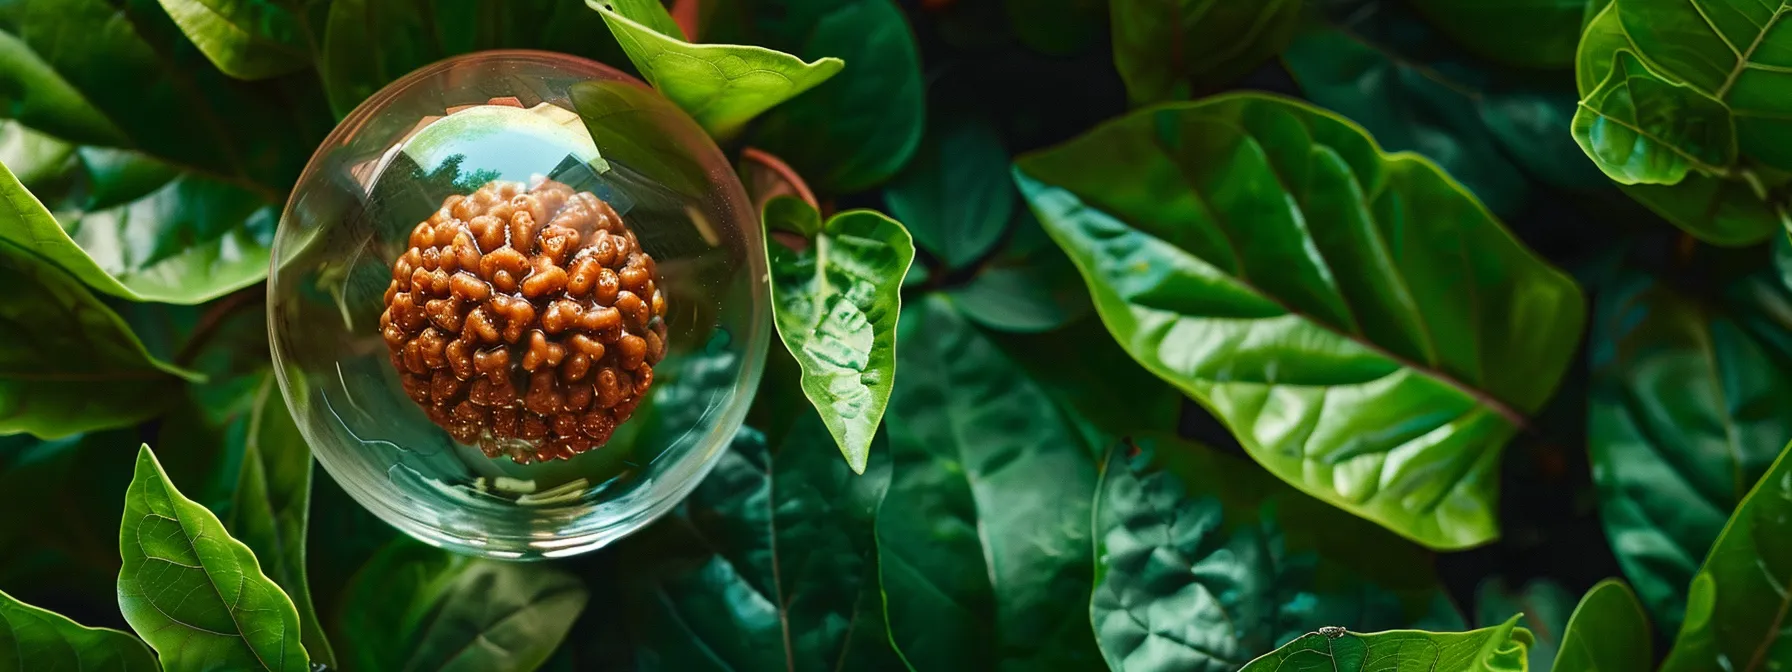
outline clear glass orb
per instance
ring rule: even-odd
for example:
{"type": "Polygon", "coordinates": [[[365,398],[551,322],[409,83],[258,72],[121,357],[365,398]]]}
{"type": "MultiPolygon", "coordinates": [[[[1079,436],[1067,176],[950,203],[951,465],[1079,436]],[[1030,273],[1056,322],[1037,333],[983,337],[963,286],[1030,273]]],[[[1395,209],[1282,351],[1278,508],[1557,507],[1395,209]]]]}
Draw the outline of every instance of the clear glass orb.
{"type": "Polygon", "coordinates": [[[383,88],[348,115],[315,153],[292,192],[277,232],[268,290],[271,347],[282,391],[318,462],[362,505],[417,539],[453,550],[510,560],[555,557],[593,550],[638,529],[673,507],[706,474],[741,424],[761,374],[770,328],[762,240],[743,187],[716,146],[691,118],[647,86],[611,68],[579,58],[546,52],[502,51],[467,55],[430,65],[383,88]]]}

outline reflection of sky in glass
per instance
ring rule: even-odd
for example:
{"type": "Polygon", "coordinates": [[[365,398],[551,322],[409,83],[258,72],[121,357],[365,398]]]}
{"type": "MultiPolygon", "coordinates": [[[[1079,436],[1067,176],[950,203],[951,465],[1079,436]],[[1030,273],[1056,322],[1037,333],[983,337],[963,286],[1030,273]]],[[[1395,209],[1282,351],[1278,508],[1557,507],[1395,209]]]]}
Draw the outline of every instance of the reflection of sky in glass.
{"type": "Polygon", "coordinates": [[[604,169],[595,144],[579,118],[566,110],[548,104],[529,109],[497,106],[479,106],[455,113],[428,125],[403,144],[403,150],[426,172],[433,172],[453,156],[463,155],[461,166],[495,172],[498,179],[527,182],[533,176],[550,174],[568,155],[591,164],[601,173],[604,169]]]}

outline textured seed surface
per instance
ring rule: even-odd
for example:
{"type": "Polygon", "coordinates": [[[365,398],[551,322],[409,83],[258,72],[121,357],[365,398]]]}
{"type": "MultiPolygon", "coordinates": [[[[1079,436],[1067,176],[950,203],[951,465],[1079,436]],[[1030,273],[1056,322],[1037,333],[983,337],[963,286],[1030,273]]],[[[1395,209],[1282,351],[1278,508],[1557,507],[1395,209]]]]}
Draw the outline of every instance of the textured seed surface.
{"type": "Polygon", "coordinates": [[[479,446],[488,457],[508,456],[519,464],[567,458],[603,445],[619,425],[628,420],[652,384],[654,367],[664,357],[666,301],[658,286],[655,263],[613,208],[590,192],[576,192],[563,184],[546,179],[532,188],[517,182],[493,181],[471,194],[449,196],[440,209],[411,231],[410,246],[395,262],[379,329],[408,395],[459,442],[479,446]]]}

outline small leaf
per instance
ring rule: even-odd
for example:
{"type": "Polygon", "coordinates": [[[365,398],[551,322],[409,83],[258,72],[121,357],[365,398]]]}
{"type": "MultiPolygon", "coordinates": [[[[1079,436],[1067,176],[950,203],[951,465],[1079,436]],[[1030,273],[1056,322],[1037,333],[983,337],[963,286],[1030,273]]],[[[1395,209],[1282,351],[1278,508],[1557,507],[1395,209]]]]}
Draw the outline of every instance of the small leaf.
{"type": "Polygon", "coordinates": [[[1020,158],[1016,178],[1043,225],[1081,270],[1105,324],[1132,357],[1215,413],[1260,464],[1303,490],[1432,548],[1455,549],[1485,543],[1497,535],[1495,498],[1499,450],[1546,400],[1569,363],[1584,319],[1583,299],[1574,281],[1537,258],[1433,164],[1411,154],[1384,154],[1355,126],[1301,102],[1255,94],[1237,94],[1137,111],[1061,146],[1020,158]]]}
{"type": "Polygon", "coordinates": [[[578,578],[552,567],[500,562],[454,555],[407,539],[399,539],[371,559],[347,587],[336,635],[344,650],[344,665],[351,670],[445,670],[489,672],[526,672],[538,668],[558,647],[587,603],[588,593],[578,578]]]}
{"type": "Polygon", "coordinates": [[[307,68],[311,65],[312,57],[302,21],[286,7],[272,0],[159,0],[162,7],[188,37],[218,69],[233,77],[246,80],[263,79],[307,68]]]}
{"type": "Polygon", "coordinates": [[[177,491],[146,444],[138,455],[135,475],[128,492],[119,539],[123,562],[118,584],[119,605],[128,623],[156,649],[165,668],[172,670],[229,668],[300,672],[310,669],[301,641],[299,618],[291,600],[261,570],[249,548],[229,535],[215,515],[177,491]]]}
{"type": "Polygon", "coordinates": [[[1792,631],[1786,630],[1786,616],[1792,603],[1792,537],[1785,533],[1792,513],[1792,446],[1787,447],[1741,502],[1711,548],[1699,572],[1692,579],[1685,619],[1661,672],[1702,672],[1708,670],[1767,670],[1785,662],[1792,649],[1792,631]]]}
{"type": "Polygon", "coordinates": [[[1593,586],[1581,600],[1569,621],[1561,642],[1561,647],[1552,667],[1546,669],[1556,672],[1650,672],[1654,663],[1653,647],[1649,622],[1635,596],[1622,581],[1608,579],[1593,586]]]}
{"type": "Polygon", "coordinates": [[[1304,636],[1244,666],[1240,672],[1378,672],[1384,670],[1455,670],[1483,672],[1523,672],[1526,668],[1526,651],[1531,639],[1529,632],[1516,626],[1520,616],[1514,616],[1502,625],[1462,633],[1438,633],[1407,630],[1361,634],[1342,630],[1316,632],[1304,636]]]}
{"type": "Polygon", "coordinates": [[[854,472],[863,472],[871,441],[888,405],[896,369],[897,324],[900,313],[900,281],[907,272],[914,254],[912,239],[901,224],[874,211],[858,210],[835,214],[824,225],[815,209],[797,199],[783,196],[768,203],[763,214],[773,293],[774,318],[780,338],[802,367],[802,389],[821,414],[854,472]],[[774,241],[776,232],[792,233],[806,241],[799,250],[774,241]]]}
{"type": "MultiPolygon", "coordinates": [[[[618,41],[647,81],[696,119],[713,137],[726,138],[734,136],[746,123],[763,112],[812,88],[839,73],[845,64],[838,58],[821,58],[807,64],[794,56],[762,47],[721,44],[692,44],[644,25],[632,14],[624,14],[608,6],[607,0],[586,0],[589,5],[601,14],[618,41]]],[[[665,17],[665,9],[654,3],[644,12],[665,17]]]]}
{"type": "Polygon", "coordinates": [[[159,668],[149,648],[134,636],[113,629],[84,627],[61,615],[20,602],[4,592],[0,592],[0,659],[17,666],[9,669],[49,672],[73,670],[114,670],[124,672],[156,672],[159,668]]]}
{"type": "MultiPolygon", "coordinates": [[[[43,437],[58,437],[84,431],[136,423],[162,410],[184,381],[199,377],[151,357],[122,319],[70,275],[0,237],[0,285],[9,289],[0,300],[0,325],[5,325],[7,347],[0,349],[0,434],[27,432],[43,437]]],[[[0,230],[12,227],[0,215],[0,230]]]]}
{"type": "Polygon", "coordinates": [[[1540,672],[1548,672],[1551,663],[1556,657],[1577,598],[1554,582],[1547,579],[1534,579],[1517,591],[1510,590],[1502,578],[1495,577],[1481,583],[1477,588],[1475,598],[1475,624],[1484,627],[1497,625],[1516,612],[1524,614],[1521,621],[1535,639],[1529,649],[1528,657],[1530,669],[1540,672]]]}
{"type": "Polygon", "coordinates": [[[1583,149],[1606,174],[1621,184],[1677,184],[1693,169],[1706,174],[1723,171],[1736,160],[1736,137],[1730,113],[1722,103],[1690,87],[1671,83],[1653,72],[1628,50],[1618,51],[1606,79],[1583,99],[1573,121],[1574,137],[1583,149]]]}
{"type": "Polygon", "coordinates": [[[892,215],[908,227],[920,247],[936,255],[949,269],[961,268],[983,257],[1002,237],[1012,217],[1017,199],[1009,173],[1009,158],[999,135],[990,125],[978,122],[946,122],[923,140],[922,148],[901,174],[886,187],[884,197],[892,215]]]}
{"type": "Polygon", "coordinates": [[[1301,4],[1298,0],[1266,0],[1247,2],[1207,2],[1199,0],[1110,0],[1115,64],[1135,105],[1184,99],[1235,80],[1278,52],[1287,44],[1299,20],[1301,4]]]}

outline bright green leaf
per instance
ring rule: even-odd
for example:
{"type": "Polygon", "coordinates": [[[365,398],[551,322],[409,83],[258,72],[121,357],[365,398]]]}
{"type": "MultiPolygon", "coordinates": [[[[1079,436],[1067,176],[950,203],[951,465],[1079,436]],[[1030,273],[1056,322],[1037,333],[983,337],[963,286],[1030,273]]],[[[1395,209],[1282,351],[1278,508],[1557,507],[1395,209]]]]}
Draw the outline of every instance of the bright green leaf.
{"type": "Polygon", "coordinates": [[[159,668],[149,648],[132,635],[112,629],[84,627],[64,616],[21,602],[0,591],[0,661],[7,661],[16,666],[8,669],[36,672],[79,672],[89,670],[129,672],[156,672],[159,668]]]}
{"type": "Polygon", "coordinates": [[[1578,43],[1586,0],[1544,0],[1529,2],[1486,2],[1482,0],[1416,0],[1412,4],[1453,39],[1482,57],[1513,66],[1527,68],[1565,68],[1572,65],[1578,43]]]}
{"type": "Polygon", "coordinates": [[[1114,60],[1132,101],[1137,105],[1185,99],[1238,78],[1281,51],[1291,37],[1300,17],[1301,3],[1297,0],[1266,0],[1243,2],[1204,0],[1110,0],[1114,60]]]}
{"type": "Polygon", "coordinates": [[[1363,634],[1351,632],[1327,631],[1308,634],[1244,666],[1241,672],[1426,672],[1432,671],[1519,672],[1526,670],[1526,651],[1531,639],[1529,631],[1515,626],[1521,617],[1515,616],[1502,625],[1461,633],[1438,633],[1407,630],[1363,634]]]}
{"type": "Polygon", "coordinates": [[[1002,237],[1014,213],[1017,197],[1008,174],[1009,157],[996,130],[984,122],[949,122],[935,127],[905,170],[885,188],[884,198],[892,215],[906,224],[918,245],[938,257],[948,268],[958,269],[982,258],[1002,237]]]}
{"type": "Polygon", "coordinates": [[[1792,514],[1792,446],[1787,447],[1742,501],[1710,550],[1701,569],[1692,580],[1685,620],[1661,672],[1701,672],[1709,670],[1772,670],[1792,659],[1792,632],[1784,626],[1792,596],[1792,536],[1785,534],[1792,514]]]}
{"type": "Polygon", "coordinates": [[[304,672],[310,669],[301,643],[299,617],[291,601],[261,570],[251,549],[232,537],[213,513],[182,495],[170,481],[146,444],[138,455],[135,475],[127,494],[119,540],[124,563],[118,581],[118,603],[128,623],[156,649],[164,667],[171,670],[226,669],[304,672]]]}
{"type": "Polygon", "coordinates": [[[1038,385],[942,299],[935,297],[910,306],[902,322],[901,376],[892,399],[890,433],[894,475],[876,523],[881,580],[891,640],[912,669],[1090,669],[1100,665],[1086,613],[1070,606],[1088,603],[1091,587],[1090,502],[1097,469],[1077,433],[1038,385]]]}
{"type": "Polygon", "coordinates": [[[526,672],[538,668],[558,647],[586,604],[589,594],[578,578],[549,566],[499,562],[456,555],[402,538],[381,551],[357,574],[346,589],[335,640],[343,647],[343,668],[356,671],[423,670],[495,672],[526,672]]]}
{"type": "Polygon", "coordinates": [[[837,213],[823,224],[816,210],[795,197],[779,197],[768,203],[763,214],[773,295],[774,319],[780,338],[802,367],[801,389],[819,411],[854,472],[863,472],[872,439],[888,405],[896,370],[897,325],[900,313],[900,284],[914,256],[913,240],[901,224],[869,209],[837,213]],[[776,241],[778,233],[794,234],[803,240],[798,249],[776,241]]]}
{"type": "Polygon", "coordinates": [[[1635,596],[1623,582],[1609,579],[1594,586],[1581,600],[1569,621],[1553,666],[1547,669],[1556,672],[1649,672],[1654,664],[1653,647],[1648,619],[1635,596]]]}
{"type": "Polygon", "coordinates": [[[1436,549],[1457,549],[1485,543],[1497,535],[1495,498],[1499,449],[1549,396],[1569,362],[1585,318],[1582,297],[1572,280],[1538,259],[1433,164],[1410,154],[1383,154],[1361,130],[1310,105],[1247,93],[1135,112],[1059,147],[1026,156],[1017,163],[1017,179],[1043,224],[1079,267],[1111,332],[1135,359],[1200,402],[1227,424],[1253,458],[1300,489],[1436,549]]]}
{"type": "Polygon", "coordinates": [[[1721,171],[1736,160],[1736,142],[1730,116],[1723,104],[1690,87],[1667,82],[1654,73],[1629,51],[1619,51],[1605,80],[1583,98],[1573,120],[1573,131],[1576,141],[1606,174],[1621,184],[1679,184],[1693,169],[1705,174],[1721,171]]]}
{"type": "Polygon", "coordinates": [[[88,430],[136,423],[161,411],[190,374],[151,357],[121,318],[67,273],[0,238],[0,286],[8,287],[6,298],[0,298],[0,325],[4,325],[7,347],[0,349],[0,434],[26,432],[45,437],[57,437],[88,430]]]}
{"type": "Polygon", "coordinates": [[[218,69],[235,78],[249,80],[271,77],[307,68],[311,65],[312,55],[307,42],[310,38],[300,17],[275,0],[159,0],[162,7],[188,37],[218,69]]]}
{"type": "Polygon", "coordinates": [[[1715,296],[1695,297],[1635,272],[1621,276],[1600,294],[1589,344],[1592,368],[1588,444],[1605,530],[1620,566],[1659,624],[1667,630],[1678,626],[1685,608],[1687,587],[1735,507],[1771,463],[1792,431],[1792,344],[1786,338],[1792,319],[1782,308],[1792,302],[1792,291],[1770,270],[1740,278],[1715,296]]]}
{"type": "MultiPolygon", "coordinates": [[[[805,92],[839,73],[845,64],[838,58],[820,58],[807,64],[794,56],[762,47],[724,44],[692,44],[644,25],[636,17],[608,7],[606,0],[585,0],[600,13],[623,48],[648,82],[687,112],[715,138],[733,137],[750,120],[771,108],[805,92]]],[[[665,10],[656,4],[650,10],[663,16],[665,10]]]]}
{"type": "Polygon", "coordinates": [[[1448,604],[1431,570],[1426,550],[1287,486],[1249,463],[1195,444],[1149,438],[1110,449],[1095,497],[1094,524],[1096,568],[1091,617],[1110,669],[1130,671],[1232,669],[1316,628],[1342,623],[1370,630],[1412,626],[1435,604],[1448,604]]]}
{"type": "Polygon", "coordinates": [[[1540,672],[1547,672],[1556,656],[1577,598],[1557,584],[1547,579],[1534,579],[1518,591],[1511,591],[1502,579],[1495,577],[1477,586],[1475,605],[1475,623],[1482,627],[1498,625],[1515,613],[1523,613],[1522,623],[1531,633],[1534,640],[1528,650],[1529,668],[1540,672]]]}

